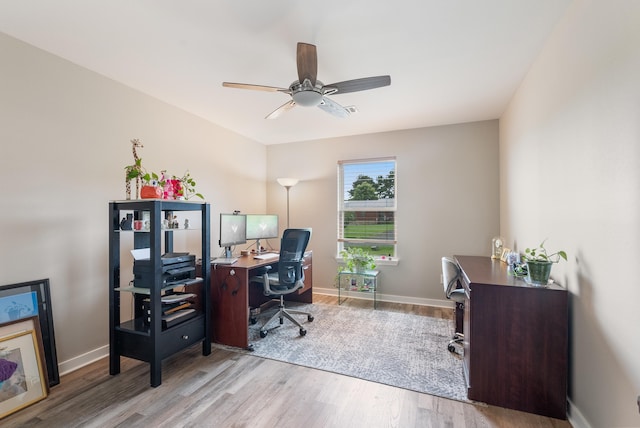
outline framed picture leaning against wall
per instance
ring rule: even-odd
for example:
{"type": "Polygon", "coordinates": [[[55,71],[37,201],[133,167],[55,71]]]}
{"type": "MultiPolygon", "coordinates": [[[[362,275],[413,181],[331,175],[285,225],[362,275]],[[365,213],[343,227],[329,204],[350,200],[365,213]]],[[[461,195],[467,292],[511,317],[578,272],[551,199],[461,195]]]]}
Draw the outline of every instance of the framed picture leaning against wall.
{"type": "Polygon", "coordinates": [[[0,324],[23,318],[37,315],[39,319],[39,326],[42,337],[49,387],[59,384],[59,374],[51,303],[49,279],[41,279],[33,281],[0,286],[0,324]]]}
{"type": "Polygon", "coordinates": [[[0,327],[0,419],[47,397],[49,390],[41,338],[40,334],[38,317],[34,316],[3,324],[0,327]]]}

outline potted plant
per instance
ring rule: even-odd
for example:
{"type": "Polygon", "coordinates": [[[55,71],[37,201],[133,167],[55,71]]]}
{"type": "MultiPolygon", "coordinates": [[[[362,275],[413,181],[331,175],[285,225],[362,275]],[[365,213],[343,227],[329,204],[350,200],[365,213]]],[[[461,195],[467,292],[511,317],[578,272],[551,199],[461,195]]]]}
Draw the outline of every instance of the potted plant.
{"type": "Polygon", "coordinates": [[[360,247],[347,247],[340,253],[345,263],[345,267],[340,267],[341,269],[356,273],[360,273],[366,270],[375,269],[376,265],[373,256],[366,250],[360,247]]]}
{"type": "Polygon", "coordinates": [[[567,260],[566,252],[561,250],[548,254],[547,250],[544,246],[545,240],[536,248],[526,248],[523,258],[527,266],[527,273],[529,281],[531,284],[547,286],[551,270],[552,264],[557,263],[562,259],[567,260]]]}

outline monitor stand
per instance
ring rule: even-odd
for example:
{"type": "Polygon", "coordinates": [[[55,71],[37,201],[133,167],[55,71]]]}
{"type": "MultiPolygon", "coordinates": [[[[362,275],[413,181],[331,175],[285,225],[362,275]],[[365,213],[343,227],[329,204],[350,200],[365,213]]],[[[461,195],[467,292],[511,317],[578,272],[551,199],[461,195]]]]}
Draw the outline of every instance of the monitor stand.
{"type": "Polygon", "coordinates": [[[255,253],[257,254],[261,254],[263,251],[261,249],[260,239],[257,239],[256,242],[256,246],[255,253]]]}
{"type": "Polygon", "coordinates": [[[232,256],[232,250],[230,246],[226,246],[228,247],[225,247],[225,258],[231,258],[232,256]]]}

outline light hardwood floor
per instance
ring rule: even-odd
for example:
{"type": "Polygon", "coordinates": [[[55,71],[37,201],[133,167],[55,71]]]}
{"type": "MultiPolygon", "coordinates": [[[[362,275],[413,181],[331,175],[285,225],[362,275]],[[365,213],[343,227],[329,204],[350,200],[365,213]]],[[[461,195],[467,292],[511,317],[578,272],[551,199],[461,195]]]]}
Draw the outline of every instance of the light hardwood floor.
{"type": "MultiPolygon", "coordinates": [[[[0,420],[1,427],[277,427],[313,428],[340,427],[351,428],[368,427],[506,427],[569,428],[569,422],[491,406],[469,404],[335,374],[215,348],[210,356],[201,356],[201,345],[196,345],[166,360],[163,364],[162,385],[156,388],[149,387],[149,370],[147,364],[123,358],[121,374],[110,377],[107,357],[62,377],[60,384],[52,388],[48,398],[0,420]]],[[[444,309],[402,304],[379,303],[378,310],[401,311],[428,316],[451,317],[453,312],[444,309]]],[[[345,304],[371,310],[372,302],[350,299],[345,304]]],[[[337,304],[336,297],[315,295],[314,302],[337,304]]],[[[307,337],[311,341],[314,332],[310,328],[307,337]]]]}

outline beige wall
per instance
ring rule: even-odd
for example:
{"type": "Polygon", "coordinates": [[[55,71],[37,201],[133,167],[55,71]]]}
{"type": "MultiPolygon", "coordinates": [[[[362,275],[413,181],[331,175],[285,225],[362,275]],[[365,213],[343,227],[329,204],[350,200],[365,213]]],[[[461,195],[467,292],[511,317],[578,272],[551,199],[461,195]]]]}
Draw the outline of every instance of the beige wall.
{"type": "Polygon", "coordinates": [[[640,256],[638,241],[640,234],[640,16],[640,1],[587,1],[579,0],[574,2],[552,35],[500,121],[501,230],[508,243],[521,250],[549,237],[548,247],[567,250],[570,261],[553,267],[552,275],[571,292],[570,398],[574,405],[572,415],[582,426],[603,427],[640,426],[640,419],[636,398],[640,392],[640,313],[637,309],[640,295],[636,270],[640,256]]]}
{"type": "MultiPolygon", "coordinates": [[[[113,81],[9,37],[0,34],[0,53],[4,61],[0,73],[0,139],[4,153],[0,159],[0,175],[8,194],[0,214],[0,285],[45,278],[51,279],[52,304],[59,361],[62,373],[104,354],[108,348],[108,238],[107,201],[124,198],[124,166],[133,162],[130,139],[140,138],[145,147],[138,151],[147,169],[181,173],[189,169],[212,208],[212,254],[218,254],[218,213],[237,209],[246,212],[278,212],[281,216],[281,228],[286,224],[286,193],[274,180],[283,175],[299,177],[302,181],[291,191],[292,226],[313,226],[314,283],[332,293],[335,272],[336,160],[394,155],[398,158],[398,196],[403,199],[399,211],[399,266],[383,267],[383,293],[400,301],[442,304],[439,257],[455,253],[486,254],[491,236],[498,231],[498,124],[494,121],[269,147],[258,144],[113,81]]],[[[197,252],[197,241],[185,240],[186,249],[197,252]]]]}
{"type": "MultiPolygon", "coordinates": [[[[0,34],[0,142],[2,149],[0,160],[0,178],[5,192],[0,213],[0,285],[50,277],[52,304],[58,355],[62,371],[96,355],[104,355],[108,345],[108,201],[125,197],[124,166],[133,163],[130,139],[139,137],[145,146],[139,152],[145,166],[155,170],[165,169],[180,175],[188,168],[197,182],[198,188],[212,205],[212,243],[218,240],[218,212],[236,209],[262,211],[265,205],[266,151],[265,147],[73,64],[0,34]]],[[[218,245],[212,244],[212,253],[218,254],[218,245]]]]}
{"type": "Polygon", "coordinates": [[[276,177],[293,176],[301,180],[290,192],[291,227],[313,227],[313,235],[309,246],[314,252],[314,289],[324,288],[328,292],[335,292],[337,215],[337,161],[392,156],[397,158],[398,209],[397,213],[399,265],[395,266],[381,266],[380,292],[386,300],[421,303],[442,304],[443,292],[440,282],[440,257],[458,254],[489,255],[491,238],[498,233],[498,121],[487,121],[474,123],[338,138],[299,143],[268,146],[268,209],[281,214],[281,224],[286,224],[286,191],[276,183],[276,177]]]}

